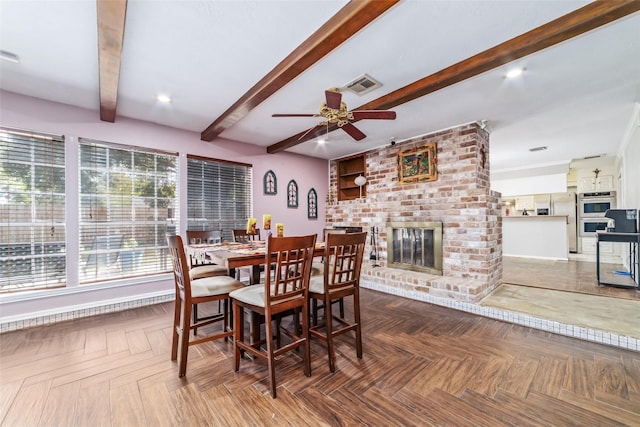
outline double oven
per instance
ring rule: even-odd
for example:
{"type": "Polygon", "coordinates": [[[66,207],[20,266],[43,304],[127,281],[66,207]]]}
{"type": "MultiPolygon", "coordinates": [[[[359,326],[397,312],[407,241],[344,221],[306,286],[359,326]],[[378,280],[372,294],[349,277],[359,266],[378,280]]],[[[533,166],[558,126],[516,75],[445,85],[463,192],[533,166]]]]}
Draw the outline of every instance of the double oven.
{"type": "Polygon", "coordinates": [[[604,192],[581,193],[579,196],[579,209],[578,213],[579,221],[579,235],[582,237],[595,237],[597,231],[605,230],[607,226],[608,220],[604,215],[607,210],[616,208],[616,191],[607,191],[604,192]]]}

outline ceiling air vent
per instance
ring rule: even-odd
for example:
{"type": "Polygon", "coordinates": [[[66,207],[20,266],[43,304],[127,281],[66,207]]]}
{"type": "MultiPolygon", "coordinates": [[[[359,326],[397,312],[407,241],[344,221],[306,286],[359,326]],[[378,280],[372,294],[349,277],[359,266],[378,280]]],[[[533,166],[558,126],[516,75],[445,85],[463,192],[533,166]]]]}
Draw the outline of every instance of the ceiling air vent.
{"type": "Polygon", "coordinates": [[[382,86],[382,84],[367,74],[363,74],[363,75],[350,82],[345,85],[346,89],[347,89],[358,95],[363,95],[369,92],[382,86]]]}
{"type": "Polygon", "coordinates": [[[529,151],[532,152],[542,151],[547,150],[548,147],[546,146],[540,146],[538,147],[530,148],[529,151]]]}

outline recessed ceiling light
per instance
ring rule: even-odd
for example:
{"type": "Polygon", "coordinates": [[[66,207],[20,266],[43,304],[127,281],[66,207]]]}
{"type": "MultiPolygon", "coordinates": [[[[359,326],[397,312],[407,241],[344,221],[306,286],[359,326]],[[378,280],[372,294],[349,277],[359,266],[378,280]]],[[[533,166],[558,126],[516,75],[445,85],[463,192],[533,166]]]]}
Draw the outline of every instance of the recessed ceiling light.
{"type": "Polygon", "coordinates": [[[14,53],[3,50],[0,50],[0,58],[9,62],[13,62],[14,63],[19,64],[20,62],[18,55],[14,54],[14,53]]]}
{"type": "Polygon", "coordinates": [[[326,143],[326,139],[324,138],[319,138],[317,141],[318,144],[321,145],[325,144],[326,143]]]}
{"type": "Polygon", "coordinates": [[[510,78],[515,78],[523,74],[524,69],[522,68],[516,68],[509,70],[505,75],[505,77],[510,78]]]}
{"type": "Polygon", "coordinates": [[[162,95],[157,95],[156,98],[159,102],[166,103],[170,103],[172,100],[169,96],[160,94],[162,95]]]}

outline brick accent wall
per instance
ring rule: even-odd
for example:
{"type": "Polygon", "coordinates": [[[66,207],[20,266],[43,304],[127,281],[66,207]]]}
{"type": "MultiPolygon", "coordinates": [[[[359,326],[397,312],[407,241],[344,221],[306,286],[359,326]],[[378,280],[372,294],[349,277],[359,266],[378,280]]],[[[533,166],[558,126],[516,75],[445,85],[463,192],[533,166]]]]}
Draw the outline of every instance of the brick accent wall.
{"type": "MultiPolygon", "coordinates": [[[[502,275],[501,207],[499,194],[490,190],[489,165],[489,134],[474,124],[469,124],[366,152],[367,196],[361,200],[342,201],[326,207],[327,226],[361,226],[367,232],[375,225],[379,231],[377,244],[378,256],[377,267],[369,258],[372,249],[368,240],[361,277],[361,286],[381,289],[390,286],[412,291],[425,292],[436,297],[450,298],[466,302],[477,302],[500,283],[502,275]],[[439,221],[443,223],[443,275],[439,276],[396,269],[387,268],[386,222],[398,222],[439,221]],[[437,143],[437,163],[438,177],[436,181],[406,184],[398,183],[397,154],[402,151],[421,147],[430,142],[437,143]]],[[[337,162],[333,160],[330,164],[330,189],[337,190],[337,162]]]]}

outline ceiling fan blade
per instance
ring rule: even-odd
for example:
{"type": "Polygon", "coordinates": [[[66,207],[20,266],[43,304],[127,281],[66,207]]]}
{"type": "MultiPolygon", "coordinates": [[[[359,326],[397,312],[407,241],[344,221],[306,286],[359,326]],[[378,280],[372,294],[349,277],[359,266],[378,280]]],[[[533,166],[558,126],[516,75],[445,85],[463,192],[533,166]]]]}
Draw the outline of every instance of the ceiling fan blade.
{"type": "Polygon", "coordinates": [[[375,119],[392,120],[396,120],[396,111],[372,110],[356,110],[351,112],[353,115],[354,119],[358,120],[363,119],[375,119]]]}
{"type": "Polygon", "coordinates": [[[351,123],[347,123],[341,127],[344,131],[357,141],[364,139],[367,136],[352,124],[351,123]]]}
{"type": "Polygon", "coordinates": [[[326,90],[325,93],[326,101],[326,105],[328,108],[335,109],[340,109],[341,103],[342,94],[339,92],[332,91],[330,90],[326,90]]]}
{"type": "Polygon", "coordinates": [[[309,139],[311,139],[321,135],[326,132],[327,126],[325,125],[318,125],[309,129],[298,138],[298,140],[301,140],[306,137],[310,134],[312,134],[309,139]]]}
{"type": "Polygon", "coordinates": [[[313,117],[317,116],[317,114],[272,114],[272,117],[313,117]]]}

